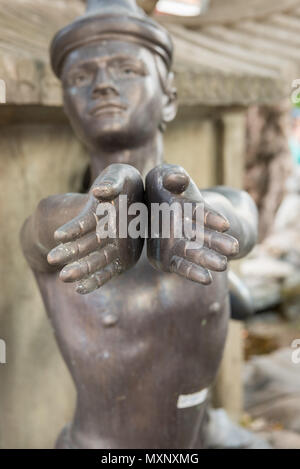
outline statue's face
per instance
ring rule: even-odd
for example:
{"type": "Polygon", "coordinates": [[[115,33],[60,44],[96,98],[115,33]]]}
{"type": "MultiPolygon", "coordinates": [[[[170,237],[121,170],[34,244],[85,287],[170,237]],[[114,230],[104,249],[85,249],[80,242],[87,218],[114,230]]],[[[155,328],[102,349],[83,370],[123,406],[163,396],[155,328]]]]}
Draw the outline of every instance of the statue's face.
{"type": "Polygon", "coordinates": [[[137,44],[120,42],[116,40],[109,40],[93,45],[88,45],[72,52],[66,59],[62,75],[65,109],[67,114],[76,133],[91,149],[107,146],[111,148],[125,147],[124,148],[137,146],[155,135],[159,126],[163,119],[164,107],[168,105],[168,101],[162,89],[157,66],[154,56],[149,50],[137,44]]]}

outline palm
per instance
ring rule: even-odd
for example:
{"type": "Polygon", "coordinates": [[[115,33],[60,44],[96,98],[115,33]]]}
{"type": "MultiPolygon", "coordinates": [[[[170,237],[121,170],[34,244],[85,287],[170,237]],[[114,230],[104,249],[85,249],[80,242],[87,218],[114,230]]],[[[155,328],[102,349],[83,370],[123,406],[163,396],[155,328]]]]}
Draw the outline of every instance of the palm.
{"type": "Polygon", "coordinates": [[[114,164],[105,169],[95,181],[91,188],[86,206],[78,216],[55,231],[55,240],[61,243],[48,254],[48,263],[64,266],[60,273],[61,280],[65,282],[77,282],[76,291],[82,294],[89,293],[100,287],[116,275],[127,270],[137,262],[141,254],[143,243],[143,239],[101,237],[99,233],[99,206],[104,203],[112,204],[116,210],[116,226],[112,227],[114,232],[118,234],[118,225],[119,195],[127,195],[128,203],[142,202],[144,194],[143,183],[139,172],[131,166],[122,164],[114,164]]]}
{"type": "Polygon", "coordinates": [[[182,207],[181,218],[175,217],[171,218],[170,236],[166,238],[162,236],[161,225],[157,234],[152,232],[147,245],[148,260],[158,269],[167,272],[173,272],[186,278],[202,284],[209,284],[212,280],[210,271],[224,271],[227,267],[227,258],[238,251],[238,243],[236,239],[224,233],[230,227],[227,219],[206,204],[198,188],[181,167],[174,165],[168,165],[164,164],[153,169],[148,175],[146,181],[146,197],[149,211],[152,203],[160,203],[167,202],[170,206],[175,202],[182,207]],[[187,220],[196,232],[202,235],[195,239],[186,235],[185,228],[187,220]],[[184,204],[190,204],[190,220],[186,214],[184,204]],[[201,208],[202,218],[196,215],[201,208]],[[180,224],[180,230],[176,229],[176,224],[180,224]],[[183,234],[178,237],[178,232],[183,234]]]}

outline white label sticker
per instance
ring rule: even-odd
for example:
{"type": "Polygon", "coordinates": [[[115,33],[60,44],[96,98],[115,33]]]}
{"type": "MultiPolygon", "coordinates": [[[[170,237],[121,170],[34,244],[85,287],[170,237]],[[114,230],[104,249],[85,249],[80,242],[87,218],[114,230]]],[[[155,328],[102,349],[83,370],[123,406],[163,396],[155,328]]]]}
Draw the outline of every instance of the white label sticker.
{"type": "Polygon", "coordinates": [[[180,409],[192,407],[201,404],[206,400],[208,393],[208,388],[206,388],[196,393],[185,395],[180,395],[177,402],[177,408],[180,409]]]}

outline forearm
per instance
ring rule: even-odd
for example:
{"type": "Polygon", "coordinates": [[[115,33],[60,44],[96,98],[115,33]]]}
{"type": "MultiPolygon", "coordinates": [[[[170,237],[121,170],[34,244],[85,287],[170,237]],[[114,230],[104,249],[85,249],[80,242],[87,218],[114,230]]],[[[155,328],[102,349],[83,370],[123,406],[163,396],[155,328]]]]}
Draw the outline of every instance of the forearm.
{"type": "Polygon", "coordinates": [[[202,192],[204,198],[208,204],[227,218],[230,224],[230,229],[226,232],[235,237],[239,242],[239,254],[233,257],[235,259],[241,258],[247,255],[255,245],[257,240],[257,228],[258,222],[257,209],[251,197],[244,191],[240,191],[221,186],[216,187],[202,192]]]}
{"type": "Polygon", "coordinates": [[[81,211],[87,200],[88,195],[82,194],[72,194],[68,194],[51,196],[45,199],[41,200],[34,214],[25,221],[20,234],[20,239],[23,252],[31,268],[36,271],[43,272],[57,271],[57,267],[50,266],[47,261],[47,255],[50,250],[57,245],[54,236],[55,230],[76,216],[81,211]]]}

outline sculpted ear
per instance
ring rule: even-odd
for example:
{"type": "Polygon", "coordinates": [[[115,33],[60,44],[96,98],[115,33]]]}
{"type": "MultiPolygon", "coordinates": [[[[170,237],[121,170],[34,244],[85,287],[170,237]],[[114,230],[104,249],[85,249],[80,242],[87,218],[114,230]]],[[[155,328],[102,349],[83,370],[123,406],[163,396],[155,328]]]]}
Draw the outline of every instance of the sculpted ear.
{"type": "Polygon", "coordinates": [[[175,118],[177,111],[177,91],[174,85],[174,75],[171,71],[171,73],[169,73],[166,81],[164,98],[163,111],[163,123],[167,123],[171,121],[175,118]]]}

